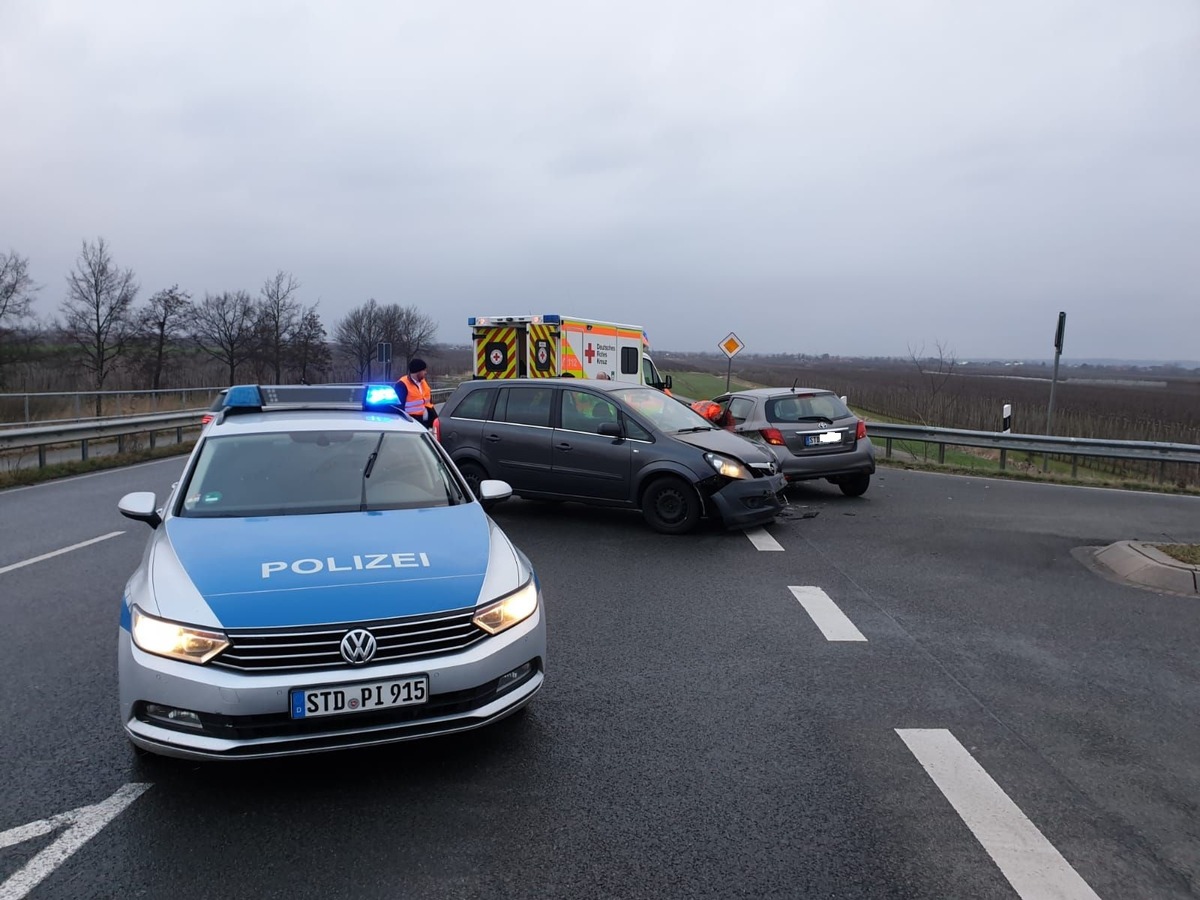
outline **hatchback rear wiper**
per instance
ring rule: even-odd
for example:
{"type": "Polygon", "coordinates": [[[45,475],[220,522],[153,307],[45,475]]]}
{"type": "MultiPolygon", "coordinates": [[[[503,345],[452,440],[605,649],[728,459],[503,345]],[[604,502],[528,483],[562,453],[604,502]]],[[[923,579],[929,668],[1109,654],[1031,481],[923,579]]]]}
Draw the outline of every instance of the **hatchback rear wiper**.
{"type": "Polygon", "coordinates": [[[815,415],[810,416],[804,416],[798,417],[795,421],[833,421],[833,417],[815,415]]]}
{"type": "Polygon", "coordinates": [[[713,426],[694,426],[686,428],[680,429],[675,432],[676,434],[691,433],[703,431],[714,430],[713,426]]]}

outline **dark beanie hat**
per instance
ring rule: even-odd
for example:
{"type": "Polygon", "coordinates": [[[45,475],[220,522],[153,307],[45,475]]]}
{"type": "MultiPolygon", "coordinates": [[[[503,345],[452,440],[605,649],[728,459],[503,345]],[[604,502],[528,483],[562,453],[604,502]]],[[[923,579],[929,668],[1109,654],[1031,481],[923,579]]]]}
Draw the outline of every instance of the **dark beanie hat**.
{"type": "Polygon", "coordinates": [[[413,358],[408,365],[408,370],[410,374],[427,369],[427,364],[423,359],[417,358],[413,358]]]}

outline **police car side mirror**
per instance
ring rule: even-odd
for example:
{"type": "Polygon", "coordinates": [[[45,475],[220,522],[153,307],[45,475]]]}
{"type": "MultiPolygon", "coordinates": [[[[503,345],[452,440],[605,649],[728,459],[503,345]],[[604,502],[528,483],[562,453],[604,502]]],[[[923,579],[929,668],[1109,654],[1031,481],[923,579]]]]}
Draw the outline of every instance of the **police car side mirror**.
{"type": "Polygon", "coordinates": [[[152,528],[157,528],[162,521],[161,517],[155,508],[156,502],[156,495],[152,492],[133,492],[122,497],[118,504],[118,509],[121,514],[128,518],[144,522],[152,528]]]}
{"type": "Polygon", "coordinates": [[[508,483],[500,480],[488,479],[480,480],[479,487],[480,500],[484,502],[498,502],[512,496],[512,488],[508,483]]]}

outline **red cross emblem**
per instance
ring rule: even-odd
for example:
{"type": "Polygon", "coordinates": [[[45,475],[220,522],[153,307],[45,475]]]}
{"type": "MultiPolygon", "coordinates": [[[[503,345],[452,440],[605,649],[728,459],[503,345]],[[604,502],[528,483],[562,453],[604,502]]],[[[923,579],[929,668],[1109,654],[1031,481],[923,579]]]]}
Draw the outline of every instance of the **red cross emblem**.
{"type": "Polygon", "coordinates": [[[589,342],[586,347],[584,356],[589,364],[593,362],[595,357],[595,352],[591,343],[589,342]]]}

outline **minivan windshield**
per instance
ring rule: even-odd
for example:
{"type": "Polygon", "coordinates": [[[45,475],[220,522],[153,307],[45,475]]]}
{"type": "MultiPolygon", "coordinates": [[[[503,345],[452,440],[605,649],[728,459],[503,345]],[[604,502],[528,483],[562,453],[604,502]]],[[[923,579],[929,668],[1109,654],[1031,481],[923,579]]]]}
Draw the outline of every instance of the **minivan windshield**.
{"type": "Polygon", "coordinates": [[[224,435],[206,439],[186,485],[178,514],[187,517],[238,517],[309,514],[450,506],[470,501],[424,433],[353,430],[303,430],[290,432],[224,435]]]}
{"type": "Polygon", "coordinates": [[[662,431],[670,433],[694,430],[712,430],[712,425],[688,407],[662,392],[652,388],[628,388],[611,392],[610,396],[617,398],[662,431]]]}

